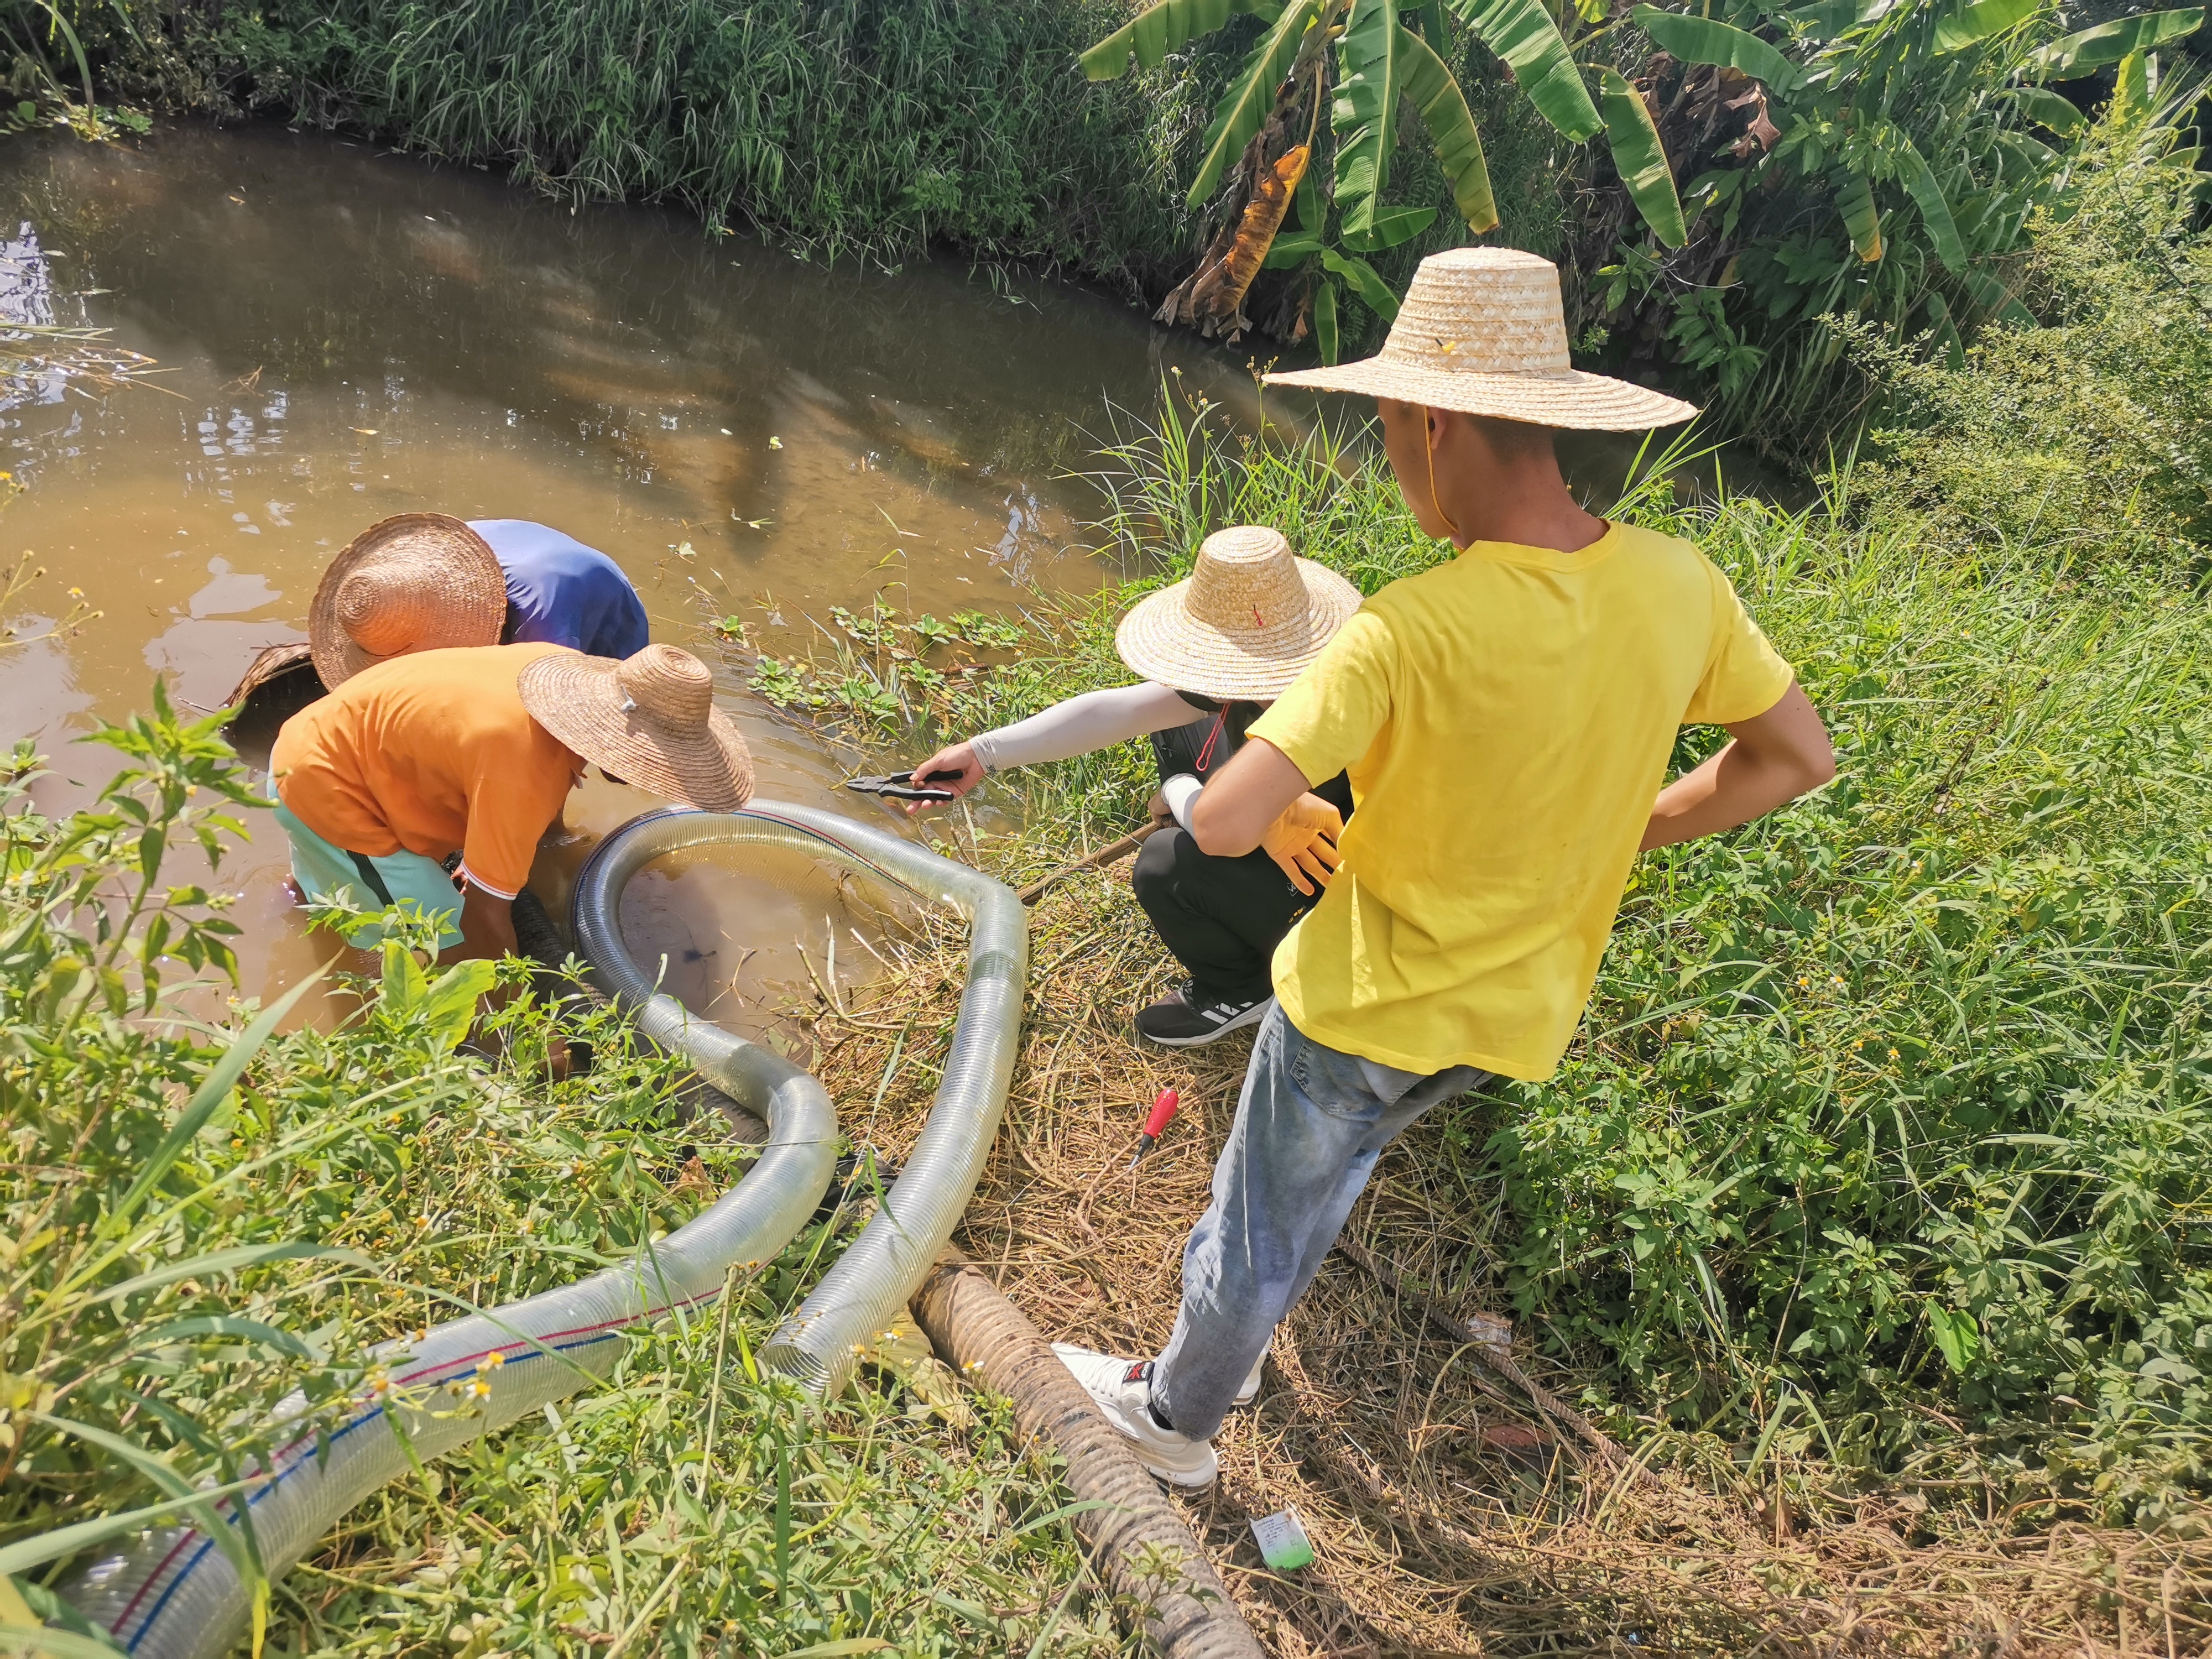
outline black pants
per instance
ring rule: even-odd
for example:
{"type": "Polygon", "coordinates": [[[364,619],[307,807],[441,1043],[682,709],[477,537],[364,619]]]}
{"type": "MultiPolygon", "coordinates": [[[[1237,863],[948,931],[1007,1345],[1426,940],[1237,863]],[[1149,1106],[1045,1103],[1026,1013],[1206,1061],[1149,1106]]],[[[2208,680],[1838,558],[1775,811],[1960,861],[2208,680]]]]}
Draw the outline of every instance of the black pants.
{"type": "Polygon", "coordinates": [[[1271,963],[1274,949],[1295,921],[1319,896],[1301,894],[1263,850],[1236,859],[1203,854],[1188,832],[1171,825],[1151,836],[1139,852],[1133,876],[1133,890],[1166,945],[1193,976],[1196,1000],[1262,999],[1272,993],[1271,963]]]}

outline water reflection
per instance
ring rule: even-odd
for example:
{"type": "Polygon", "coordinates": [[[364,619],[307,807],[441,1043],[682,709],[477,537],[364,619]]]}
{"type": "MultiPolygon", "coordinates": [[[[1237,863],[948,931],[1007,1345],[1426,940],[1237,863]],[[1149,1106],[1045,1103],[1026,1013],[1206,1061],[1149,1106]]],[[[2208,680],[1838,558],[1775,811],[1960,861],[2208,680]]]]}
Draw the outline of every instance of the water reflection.
{"type": "MultiPolygon", "coordinates": [[[[741,237],[707,238],[695,220],[629,207],[568,211],[466,168],[435,168],[321,136],[177,126],[135,148],[19,137],[1,150],[0,320],[110,328],[114,345],[159,359],[157,382],[111,395],[65,378],[17,382],[0,401],[0,462],[30,487],[0,520],[0,546],[29,549],[104,614],[75,637],[0,654],[0,737],[33,734],[88,781],[103,759],[61,745],[91,717],[118,718],[143,703],[155,672],[188,704],[216,705],[256,648],[300,632],[317,577],[333,551],[373,520],[407,509],[545,520],[615,556],[641,587],[658,638],[702,647],[704,616],[744,615],[769,649],[808,636],[832,604],[866,608],[873,592],[921,611],[1011,603],[1028,581],[1089,583],[1097,573],[1063,553],[1089,494],[1060,475],[1080,461],[1109,403],[1148,409],[1170,360],[1224,400],[1238,396],[1242,373],[1105,299],[1049,283],[986,283],[957,266],[824,270],[741,237]]],[[[743,690],[744,662],[725,661],[721,699],[754,745],[763,794],[849,806],[825,787],[836,769],[811,735],[775,720],[743,690]]],[[[275,900],[279,846],[264,833],[243,866],[248,935],[295,938],[298,923],[275,900]]],[[[619,791],[584,802],[582,822],[604,829],[644,803],[619,791]]],[[[780,940],[797,930],[769,907],[760,932],[780,940]]],[[[248,977],[278,969],[264,948],[248,977]]]]}

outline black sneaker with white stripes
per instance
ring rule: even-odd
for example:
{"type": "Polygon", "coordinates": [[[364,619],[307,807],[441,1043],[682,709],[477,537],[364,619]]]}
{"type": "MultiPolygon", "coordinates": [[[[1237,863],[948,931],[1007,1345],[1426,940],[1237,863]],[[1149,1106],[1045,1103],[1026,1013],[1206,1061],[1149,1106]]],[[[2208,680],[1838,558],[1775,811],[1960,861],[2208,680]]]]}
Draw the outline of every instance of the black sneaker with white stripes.
{"type": "Polygon", "coordinates": [[[1137,1013],[1134,1023],[1139,1035],[1162,1046],[1187,1047],[1206,1044],[1231,1032],[1258,1024],[1274,1004],[1271,994],[1251,999],[1197,998],[1191,982],[1186,984],[1137,1013]]]}

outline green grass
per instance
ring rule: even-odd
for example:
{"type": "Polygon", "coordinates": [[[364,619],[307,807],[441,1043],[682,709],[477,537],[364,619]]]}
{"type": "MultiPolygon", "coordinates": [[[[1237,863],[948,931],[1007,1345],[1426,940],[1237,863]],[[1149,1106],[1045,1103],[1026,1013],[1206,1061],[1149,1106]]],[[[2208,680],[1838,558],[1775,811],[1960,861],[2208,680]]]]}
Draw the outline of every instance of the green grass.
{"type": "MultiPolygon", "coordinates": [[[[1645,857],[1636,870],[1580,1039],[1553,1082],[1510,1089],[1502,1105],[1437,1113],[1413,1145],[1456,1173],[1458,1284],[1508,1294],[1538,1340],[1583,1373],[1621,1433],[1737,1463],[1810,1453],[1818,1496],[1898,1480],[2105,1521],[2165,1518],[2201,1492],[2212,1426],[2212,1247],[2200,1222],[2212,1200],[2212,1054],[2204,1025],[2212,949],[2212,633],[2185,561],[2100,568],[2093,579],[2032,544],[1990,546],[1893,514],[1861,525],[1828,504],[1795,515],[1749,498],[1686,507],[1663,483],[1639,488],[1615,514],[1699,543],[1730,574],[1832,725],[1842,774],[1830,788],[1736,833],[1645,857]]],[[[1292,447],[1235,435],[1219,411],[1194,405],[1106,458],[1104,542],[1152,574],[1036,618],[1037,646],[937,708],[932,731],[971,731],[1086,687],[1127,681],[1110,647],[1112,621],[1138,593],[1179,574],[1207,529],[1266,521],[1368,590],[1444,556],[1413,526],[1370,443],[1292,447]]],[[[1148,753],[1134,745],[993,781],[996,805],[1030,827],[982,851],[1027,873],[1132,824],[1152,782],[1148,753]]],[[[1692,765],[1721,734],[1691,731],[1675,759],[1692,765]]],[[[898,723],[854,713],[855,738],[898,723]]]]}
{"type": "MultiPolygon", "coordinates": [[[[179,722],[157,691],[152,715],[101,734],[131,761],[92,806],[49,821],[30,804],[36,759],[19,748],[0,798],[0,1545],[154,1501],[177,1476],[234,1481],[270,1450],[270,1410],[296,1389],[312,1413],[341,1418],[377,1379],[371,1345],[625,1261],[743,1176],[752,1155],[720,1118],[678,1109],[682,1064],[640,1044],[612,1012],[525,994],[498,1017],[507,1058],[495,1063],[461,1048],[484,963],[424,981],[398,943],[386,946],[383,992],[333,1030],[272,1034],[249,1003],[211,1026],[229,962],[223,898],[176,872],[179,845],[227,848],[245,829],[277,835],[210,721],[179,722]],[[556,1026],[595,1047],[592,1076],[549,1085],[539,1067],[556,1026]]],[[[641,1331],[607,1381],[374,1497],[275,1592],[270,1640],[275,1653],[568,1653],[594,1639],[661,1653],[725,1652],[732,1636],[779,1654],[837,1642],[836,1652],[1119,1651],[1111,1599],[1089,1578],[1048,1465],[1017,1449],[1005,1414],[968,1407],[930,1361],[900,1356],[826,1407],[759,1374],[750,1356],[840,1248],[835,1221],[813,1226],[716,1313],[641,1331]]],[[[58,1562],[23,1579],[35,1599],[58,1562]]]]}

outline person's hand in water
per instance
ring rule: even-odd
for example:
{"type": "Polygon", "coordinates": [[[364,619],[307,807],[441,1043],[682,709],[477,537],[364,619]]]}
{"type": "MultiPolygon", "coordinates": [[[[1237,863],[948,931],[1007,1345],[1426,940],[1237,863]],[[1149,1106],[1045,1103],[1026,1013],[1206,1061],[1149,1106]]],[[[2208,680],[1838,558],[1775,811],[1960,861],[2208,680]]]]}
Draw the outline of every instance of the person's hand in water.
{"type": "MultiPolygon", "coordinates": [[[[964,741],[940,750],[915,769],[908,781],[917,787],[949,789],[956,798],[963,797],[981,783],[985,775],[983,765],[969,743],[964,741]],[[957,772],[957,779],[942,776],[931,777],[932,774],[957,772]]],[[[908,816],[917,815],[943,803],[919,801],[905,804],[908,816]]]]}
{"type": "Polygon", "coordinates": [[[1297,797],[1262,835],[1261,845],[1301,894],[1310,896],[1327,885],[1341,858],[1336,845],[1344,830],[1338,808],[1309,792],[1297,797]]]}

